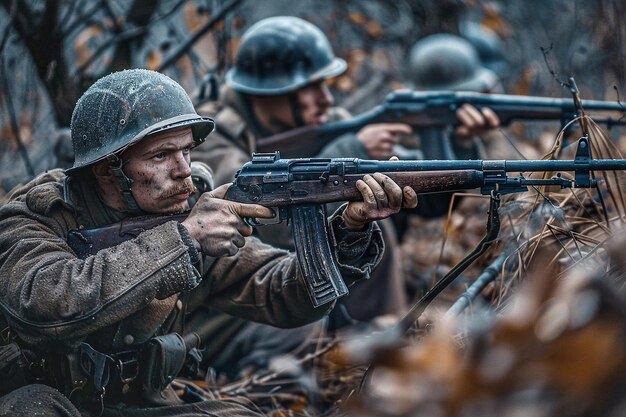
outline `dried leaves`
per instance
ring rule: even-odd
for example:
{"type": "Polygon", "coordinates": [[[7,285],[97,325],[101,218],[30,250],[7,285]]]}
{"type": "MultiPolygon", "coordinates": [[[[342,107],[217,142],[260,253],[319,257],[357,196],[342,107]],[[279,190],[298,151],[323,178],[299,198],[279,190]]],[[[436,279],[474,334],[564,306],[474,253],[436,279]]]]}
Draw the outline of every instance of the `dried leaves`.
{"type": "Polygon", "coordinates": [[[607,415],[611,412],[624,411],[622,401],[626,379],[626,353],[623,348],[626,341],[625,300],[609,283],[596,276],[573,274],[566,279],[558,279],[546,269],[536,268],[535,273],[513,297],[510,309],[491,322],[482,318],[470,322],[462,331],[468,332],[461,347],[458,343],[459,322],[441,322],[419,342],[387,354],[395,357],[395,361],[378,361],[366,386],[359,395],[354,395],[343,411],[352,416],[496,416],[509,415],[548,416],[607,415]]]}
{"type": "MultiPolygon", "coordinates": [[[[377,352],[375,343],[368,357],[373,358],[374,365],[361,392],[352,396],[343,411],[350,416],[489,416],[512,415],[536,416],[585,415],[616,415],[626,410],[623,398],[626,385],[626,300],[624,292],[625,261],[623,253],[624,183],[623,172],[596,172],[595,176],[603,183],[604,208],[593,189],[539,189],[509,197],[502,210],[503,226],[501,237],[515,237],[518,246],[504,275],[492,288],[490,313],[475,310],[469,315],[455,319],[448,316],[436,319],[433,331],[394,351],[377,352]],[[494,309],[502,313],[494,316],[494,309]]],[[[448,265],[471,232],[470,220],[477,215],[461,206],[456,215],[466,214],[463,222],[450,220],[444,230],[447,248],[439,263],[448,265]]],[[[432,236],[415,237],[415,231],[410,242],[419,248],[412,254],[405,250],[410,267],[425,269],[434,261],[432,236]]],[[[595,158],[622,158],[615,146],[589,118],[592,153],[595,158]]],[[[562,133],[547,157],[561,154],[562,133]]],[[[350,356],[350,346],[346,345],[341,356],[345,362],[350,356]]],[[[566,149],[560,158],[572,158],[571,149],[566,149]]],[[[419,233],[427,233],[427,228],[419,227],[419,233]]],[[[354,360],[364,356],[361,350],[354,360]]]]}

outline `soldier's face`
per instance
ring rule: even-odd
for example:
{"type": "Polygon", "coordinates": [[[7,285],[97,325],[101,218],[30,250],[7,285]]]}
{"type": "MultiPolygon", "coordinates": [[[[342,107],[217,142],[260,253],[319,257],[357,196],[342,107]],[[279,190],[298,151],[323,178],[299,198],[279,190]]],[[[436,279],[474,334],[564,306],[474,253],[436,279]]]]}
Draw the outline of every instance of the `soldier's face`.
{"type": "Polygon", "coordinates": [[[296,92],[299,109],[304,125],[309,126],[317,126],[322,125],[328,122],[328,111],[334,103],[334,99],[328,88],[325,80],[321,80],[300,89],[296,92]]]}
{"type": "Polygon", "coordinates": [[[124,161],[124,173],[133,180],[132,193],[140,208],[145,211],[151,213],[171,214],[181,212],[189,208],[187,198],[195,191],[191,178],[190,153],[193,143],[191,128],[186,127],[149,136],[127,150],[121,155],[124,161]]]}

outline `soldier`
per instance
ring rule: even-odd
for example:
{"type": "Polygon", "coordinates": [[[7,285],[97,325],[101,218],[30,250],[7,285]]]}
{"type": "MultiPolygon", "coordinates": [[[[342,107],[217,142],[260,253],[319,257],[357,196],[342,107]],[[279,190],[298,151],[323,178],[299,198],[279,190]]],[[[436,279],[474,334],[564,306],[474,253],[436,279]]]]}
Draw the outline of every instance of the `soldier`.
{"type": "MultiPolygon", "coordinates": [[[[6,324],[1,349],[0,414],[5,415],[154,415],[258,415],[237,402],[224,400],[185,404],[175,394],[170,383],[197,353],[198,341],[183,335],[186,320],[202,302],[243,318],[285,327],[299,326],[322,318],[330,307],[312,308],[295,255],[263,244],[251,236],[252,230],[242,218],[271,218],[271,210],[261,206],[235,203],[224,199],[227,185],[201,195],[183,222],[169,221],[81,259],[67,242],[70,231],[102,226],[145,214],[168,214],[186,211],[193,188],[190,165],[190,149],[202,143],[215,126],[212,119],[199,116],[181,85],[161,74],[146,70],[128,70],[107,75],[90,87],[76,104],[70,128],[75,157],[73,168],[46,172],[15,191],[7,204],[0,208],[0,305],[6,324]]],[[[370,221],[383,217],[382,211],[395,212],[403,206],[416,206],[416,194],[408,187],[403,190],[387,177],[376,173],[358,184],[365,201],[351,203],[330,217],[330,230],[337,242],[336,259],[347,282],[367,278],[380,259],[383,244],[379,229],[370,221]]]]}
{"type": "MultiPolygon", "coordinates": [[[[244,35],[236,57],[235,66],[226,73],[226,84],[218,103],[210,103],[198,109],[201,114],[214,114],[218,122],[216,140],[203,149],[198,149],[195,157],[211,166],[215,172],[217,184],[232,181],[238,166],[250,159],[250,154],[255,151],[257,139],[304,126],[315,126],[347,119],[351,117],[345,109],[334,107],[334,99],[325,81],[344,72],[347,65],[344,60],[335,56],[327,38],[319,28],[300,18],[281,16],[265,19],[253,25],[244,35]]],[[[381,223],[387,250],[382,263],[372,280],[362,284],[343,302],[352,318],[369,320],[378,315],[389,314],[400,315],[407,309],[400,255],[393,224],[386,221],[381,223]],[[364,286],[376,286],[377,290],[370,290],[364,286]]],[[[412,133],[410,125],[397,123],[380,123],[366,126],[354,134],[347,134],[337,138],[316,155],[298,155],[302,157],[352,157],[368,159],[389,159],[401,136],[412,133]]],[[[459,110],[459,117],[465,128],[472,132],[494,122],[473,108],[459,110]]],[[[279,234],[276,228],[259,231],[262,240],[287,249],[292,247],[289,233],[279,234]]]]}
{"type": "MultiPolygon", "coordinates": [[[[238,52],[235,65],[226,75],[226,83],[220,102],[210,102],[198,108],[199,114],[216,115],[217,130],[206,149],[194,149],[194,159],[207,163],[214,171],[216,185],[231,182],[237,169],[250,158],[256,147],[255,140],[301,126],[319,125],[348,118],[349,114],[344,109],[333,107],[333,99],[326,84],[326,79],[345,72],[347,62],[335,56],[325,35],[315,25],[295,17],[272,17],[259,22],[246,31],[238,52]]],[[[193,322],[194,330],[210,339],[220,329],[227,328],[232,335],[229,339],[218,338],[205,352],[205,359],[208,366],[234,377],[246,367],[263,367],[268,359],[285,351],[289,346],[276,340],[291,340],[294,347],[303,342],[315,329],[309,328],[278,330],[206,310],[206,315],[193,322]],[[265,351],[267,355],[259,355],[258,351],[265,351]]],[[[392,223],[379,223],[383,232],[386,251],[379,267],[372,275],[372,279],[357,285],[338,305],[331,315],[331,326],[335,328],[359,321],[369,321],[378,316],[403,314],[407,307],[398,249],[392,223]]],[[[338,138],[318,155],[298,155],[304,157],[356,157],[370,159],[388,159],[399,134],[409,134],[412,128],[403,124],[379,124],[366,127],[356,134],[338,138]]],[[[256,229],[256,233],[264,242],[293,251],[293,240],[287,224],[256,229]]]]}
{"type": "MultiPolygon", "coordinates": [[[[504,90],[500,75],[491,69],[481,61],[478,51],[469,40],[451,34],[441,33],[427,36],[416,42],[411,49],[407,59],[406,79],[414,89],[424,91],[444,90],[449,91],[468,91],[481,93],[502,94],[504,90]]],[[[420,139],[429,145],[424,147],[426,159],[441,159],[445,158],[474,159],[486,157],[484,146],[488,144],[490,152],[489,157],[496,159],[510,159],[519,157],[503,135],[495,135],[493,128],[499,127],[499,119],[490,109],[482,109],[484,116],[489,118],[488,129],[477,130],[467,129],[463,124],[454,129],[451,125],[445,129],[436,128],[422,129],[419,133],[420,139]]],[[[479,38],[485,39],[484,43],[491,45],[494,41],[488,37],[488,32],[479,32],[478,29],[472,29],[472,38],[477,44],[479,38]]],[[[503,63],[499,61],[499,65],[493,65],[503,71],[503,63]]],[[[478,115],[469,112],[465,114],[478,119],[478,115]]],[[[418,211],[424,211],[426,207],[418,207],[418,211]]],[[[470,111],[470,105],[465,107],[470,111]]]]}
{"type": "MultiPolygon", "coordinates": [[[[495,73],[481,65],[477,52],[467,40],[451,34],[443,33],[426,36],[416,42],[409,51],[405,74],[408,84],[417,91],[472,91],[485,93],[496,92],[501,89],[498,77],[495,73]]],[[[481,110],[482,114],[472,106],[466,104],[460,108],[465,112],[458,112],[457,116],[462,123],[458,126],[424,128],[417,132],[421,146],[416,159],[480,159],[485,156],[482,144],[476,135],[498,126],[500,122],[497,116],[491,109],[485,108],[481,110]],[[471,126],[477,123],[488,129],[477,129],[471,126]]],[[[440,217],[447,212],[451,195],[444,193],[436,196],[419,197],[419,205],[413,212],[427,218],[440,217]]],[[[394,217],[400,241],[408,227],[408,211],[394,217]]]]}
{"type": "MultiPolygon", "coordinates": [[[[408,54],[405,77],[407,82],[413,89],[421,91],[467,91],[483,93],[503,93],[503,88],[498,75],[482,63],[474,46],[467,39],[447,33],[440,33],[427,36],[415,42],[408,54]]],[[[468,129],[466,125],[424,128],[417,132],[419,137],[421,157],[425,159],[484,159],[487,155],[485,143],[489,142],[489,158],[514,159],[518,154],[511,155],[510,144],[494,130],[500,123],[497,115],[487,108],[482,108],[482,116],[487,120],[486,129],[468,129]]],[[[417,209],[404,211],[393,217],[400,241],[409,229],[409,217],[416,214],[422,217],[419,221],[435,221],[448,213],[451,194],[440,193],[432,196],[419,196],[419,203],[417,209]]],[[[426,289],[433,276],[432,270],[419,273],[414,269],[411,274],[407,274],[407,291],[418,296],[426,289]]],[[[468,105],[463,105],[467,112],[458,114],[459,118],[466,117],[480,118],[475,109],[468,105]]],[[[434,236],[426,236],[426,241],[431,244],[434,236]]],[[[416,228],[416,234],[420,233],[422,229],[416,228]]],[[[456,199],[454,203],[459,203],[461,199],[456,199]]]]}

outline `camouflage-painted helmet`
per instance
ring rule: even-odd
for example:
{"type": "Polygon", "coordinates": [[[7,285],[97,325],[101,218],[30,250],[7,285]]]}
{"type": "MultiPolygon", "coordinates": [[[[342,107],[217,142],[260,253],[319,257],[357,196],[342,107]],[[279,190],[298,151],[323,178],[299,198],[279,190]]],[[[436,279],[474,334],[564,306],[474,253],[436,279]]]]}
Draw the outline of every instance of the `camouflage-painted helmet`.
{"type": "Polygon", "coordinates": [[[172,79],[158,72],[142,69],[133,69],[113,73],[100,79],[89,88],[78,101],[72,115],[71,124],[71,135],[75,157],[73,167],[65,171],[70,174],[101,161],[110,155],[115,154],[149,135],[185,126],[191,127],[195,145],[202,143],[215,127],[212,119],[198,115],[186,91],[172,79]]]}
{"type": "Polygon", "coordinates": [[[416,88],[426,90],[461,90],[482,92],[489,90],[499,82],[498,77],[494,72],[482,66],[477,53],[473,46],[466,40],[457,36],[449,34],[435,34],[426,37],[415,43],[409,54],[409,68],[411,72],[409,76],[416,88]]]}
{"type": "Polygon", "coordinates": [[[235,91],[256,95],[279,95],[291,92],[316,81],[338,75],[344,72],[347,66],[344,60],[335,56],[327,38],[321,30],[312,24],[300,18],[287,16],[279,16],[261,20],[248,29],[244,35],[235,60],[235,66],[226,73],[226,81],[235,91]]]}

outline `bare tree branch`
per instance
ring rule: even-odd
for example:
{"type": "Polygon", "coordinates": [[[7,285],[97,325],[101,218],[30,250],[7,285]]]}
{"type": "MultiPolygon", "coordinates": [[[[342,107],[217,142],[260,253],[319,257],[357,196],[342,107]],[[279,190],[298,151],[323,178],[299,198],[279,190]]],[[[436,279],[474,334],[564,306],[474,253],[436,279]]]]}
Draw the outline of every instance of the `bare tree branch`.
{"type": "Polygon", "coordinates": [[[9,21],[5,29],[1,40],[0,41],[0,56],[4,49],[8,40],[10,33],[11,25],[15,17],[17,9],[17,0],[12,0],[11,5],[9,11],[9,21]]]}
{"type": "Polygon", "coordinates": [[[10,86],[6,72],[4,58],[0,64],[0,82],[2,82],[2,89],[3,93],[1,94],[5,101],[10,123],[19,152],[19,153],[23,160],[28,174],[31,176],[35,176],[35,170],[31,161],[27,150],[21,135],[16,112],[11,99],[10,86]]]}
{"type": "Polygon", "coordinates": [[[158,68],[157,71],[161,72],[179,59],[205,34],[224,18],[226,14],[239,5],[242,0],[232,0],[231,2],[218,11],[214,17],[191,36],[182,44],[168,57],[164,61],[158,68]]]}

